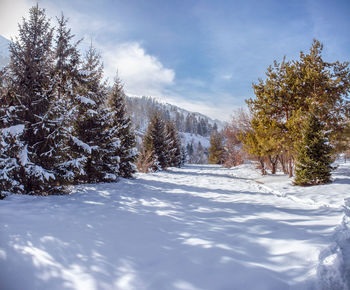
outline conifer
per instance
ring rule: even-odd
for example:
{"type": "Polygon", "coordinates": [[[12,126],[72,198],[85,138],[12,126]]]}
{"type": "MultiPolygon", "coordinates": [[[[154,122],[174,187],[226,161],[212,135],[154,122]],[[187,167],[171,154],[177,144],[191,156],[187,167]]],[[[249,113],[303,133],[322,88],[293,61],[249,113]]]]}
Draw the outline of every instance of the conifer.
{"type": "Polygon", "coordinates": [[[324,130],[325,127],[315,114],[311,114],[306,123],[303,133],[302,141],[298,147],[298,153],[296,161],[296,175],[294,180],[294,184],[299,185],[311,185],[322,184],[331,182],[331,170],[333,169],[331,165],[333,161],[332,154],[332,147],[329,143],[324,130]]]}
{"type": "Polygon", "coordinates": [[[77,48],[81,40],[73,43],[74,36],[71,31],[67,26],[68,21],[62,14],[60,18],[57,18],[58,25],[57,29],[57,34],[55,40],[55,61],[54,65],[53,76],[55,87],[55,103],[53,106],[57,113],[56,118],[57,122],[56,126],[60,140],[59,146],[61,151],[61,157],[58,164],[58,170],[60,174],[61,182],[65,184],[73,182],[76,176],[81,169],[82,156],[78,154],[69,146],[70,142],[74,137],[73,134],[72,125],[76,117],[76,103],[75,99],[78,94],[78,89],[81,82],[80,67],[81,63],[80,54],[77,48]]]}
{"type": "Polygon", "coordinates": [[[8,102],[14,110],[9,110],[10,129],[20,125],[24,126],[23,131],[16,135],[22,146],[20,150],[19,166],[21,171],[19,183],[23,185],[23,192],[30,194],[51,194],[59,191],[61,187],[57,184],[59,175],[56,171],[56,167],[60,154],[57,135],[57,117],[55,111],[57,109],[54,105],[55,93],[52,76],[53,66],[53,54],[52,47],[53,31],[43,9],[41,9],[36,5],[30,9],[29,20],[23,19],[23,23],[19,27],[19,37],[9,45],[11,56],[9,68],[10,73],[10,92],[8,102]]]}
{"type": "Polygon", "coordinates": [[[168,159],[167,144],[165,136],[165,127],[164,122],[158,112],[155,112],[151,118],[146,134],[143,139],[144,157],[151,155],[149,159],[153,160],[149,163],[152,163],[152,171],[157,171],[162,169],[163,170],[167,168],[168,163],[168,159]]]}
{"type": "Polygon", "coordinates": [[[170,167],[180,167],[181,165],[181,142],[177,129],[173,121],[167,121],[165,125],[165,133],[167,144],[168,162],[167,166],[170,167]]]}
{"type": "Polygon", "coordinates": [[[93,183],[104,181],[112,181],[116,179],[117,175],[106,172],[103,163],[107,151],[99,145],[107,143],[108,136],[106,132],[108,124],[108,115],[105,107],[106,97],[106,85],[102,82],[103,72],[103,66],[101,62],[101,58],[97,51],[91,45],[86,53],[81,73],[81,83],[78,90],[78,94],[75,96],[74,103],[77,106],[76,119],[73,125],[73,137],[70,145],[74,153],[73,158],[79,162],[79,172],[74,182],[93,183]]]}
{"type": "Polygon", "coordinates": [[[112,144],[116,144],[115,149],[111,151],[111,158],[115,158],[118,159],[119,166],[118,171],[118,175],[129,179],[135,171],[135,163],[137,155],[135,146],[136,144],[135,135],[131,127],[131,121],[127,114],[125,104],[125,95],[121,81],[118,77],[116,77],[114,83],[112,90],[109,95],[108,104],[111,111],[111,116],[110,136],[113,136],[112,144]]]}
{"type": "Polygon", "coordinates": [[[211,135],[210,141],[209,154],[209,163],[212,164],[222,164],[223,162],[224,153],[223,140],[222,135],[215,130],[214,130],[211,135]]]}

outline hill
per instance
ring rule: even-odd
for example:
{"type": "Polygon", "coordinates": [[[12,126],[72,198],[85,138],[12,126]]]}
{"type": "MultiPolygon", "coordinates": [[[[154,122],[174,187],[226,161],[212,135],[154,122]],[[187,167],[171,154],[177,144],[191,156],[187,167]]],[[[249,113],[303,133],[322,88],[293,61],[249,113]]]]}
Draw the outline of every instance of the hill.
{"type": "Polygon", "coordinates": [[[225,126],[224,122],[218,120],[214,120],[198,112],[191,112],[177,106],[168,103],[164,103],[152,97],[127,97],[126,100],[127,109],[134,125],[135,131],[138,137],[138,143],[141,144],[141,140],[146,131],[150,117],[157,110],[162,116],[164,120],[172,120],[176,125],[180,133],[182,144],[187,150],[188,160],[189,163],[196,163],[205,164],[208,160],[208,151],[211,132],[215,129],[221,130],[225,126]]]}
{"type": "Polygon", "coordinates": [[[4,37],[0,35],[0,69],[9,63],[9,55],[10,57],[9,50],[9,46],[10,40],[9,40],[4,37]]]}

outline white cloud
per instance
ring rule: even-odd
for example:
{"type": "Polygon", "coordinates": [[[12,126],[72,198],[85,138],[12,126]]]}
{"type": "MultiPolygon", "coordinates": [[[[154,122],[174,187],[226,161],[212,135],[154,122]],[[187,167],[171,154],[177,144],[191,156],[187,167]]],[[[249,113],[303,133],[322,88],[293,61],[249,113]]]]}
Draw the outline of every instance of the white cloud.
{"type": "Polygon", "coordinates": [[[33,2],[29,0],[0,0],[0,34],[9,39],[16,36],[18,32],[18,23],[21,23],[23,17],[27,17],[29,9],[33,6],[33,2]]]}
{"type": "MultiPolygon", "coordinates": [[[[207,116],[213,119],[217,119],[223,121],[230,121],[232,115],[237,108],[242,107],[246,105],[237,103],[234,97],[229,97],[226,95],[218,95],[214,98],[211,96],[207,96],[201,95],[199,100],[188,99],[183,96],[179,95],[171,95],[161,99],[169,103],[180,107],[193,112],[198,112],[207,116]],[[214,104],[213,99],[221,100],[215,103],[214,104]]],[[[193,95],[197,95],[194,92],[193,95]]]]}
{"type": "Polygon", "coordinates": [[[175,72],[172,70],[164,67],[162,63],[154,56],[147,54],[138,42],[128,42],[107,48],[105,47],[101,48],[102,54],[104,61],[106,76],[112,81],[118,71],[119,76],[125,84],[125,89],[127,94],[140,96],[142,95],[159,97],[165,94],[166,87],[174,84],[175,72]]]}
{"type": "Polygon", "coordinates": [[[225,74],[227,75],[222,75],[222,79],[227,80],[231,80],[233,76],[231,75],[233,74],[225,74]]]}

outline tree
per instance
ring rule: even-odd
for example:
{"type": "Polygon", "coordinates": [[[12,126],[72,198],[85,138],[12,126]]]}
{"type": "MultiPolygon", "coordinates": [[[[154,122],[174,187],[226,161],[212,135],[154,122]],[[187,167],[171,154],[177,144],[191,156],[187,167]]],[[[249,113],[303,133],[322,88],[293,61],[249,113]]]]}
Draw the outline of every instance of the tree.
{"type": "Polygon", "coordinates": [[[8,124],[9,128],[20,125],[24,126],[23,131],[16,135],[22,147],[20,153],[18,181],[22,186],[22,192],[30,194],[51,194],[60,191],[59,176],[56,165],[60,162],[62,155],[59,145],[59,140],[57,132],[57,121],[60,117],[59,114],[60,108],[57,108],[55,100],[55,90],[52,77],[53,65],[53,52],[52,47],[53,31],[43,9],[41,9],[36,5],[30,9],[29,20],[23,19],[23,23],[19,27],[19,37],[9,45],[11,56],[9,68],[9,91],[7,103],[14,109],[9,111],[8,119],[11,120],[8,124]]]}
{"type": "Polygon", "coordinates": [[[126,115],[125,98],[125,94],[123,89],[123,85],[118,77],[116,77],[113,88],[109,95],[108,104],[112,112],[111,117],[111,125],[109,131],[110,136],[113,136],[111,141],[112,145],[117,143],[116,149],[111,151],[111,158],[119,159],[118,175],[122,177],[130,178],[135,171],[135,164],[137,155],[135,147],[136,143],[134,133],[131,128],[131,122],[130,118],[126,115]]]}
{"type": "MultiPolygon", "coordinates": [[[[259,158],[271,159],[269,152],[279,153],[277,157],[283,163],[287,159],[289,176],[293,175],[293,163],[298,153],[295,149],[301,138],[301,130],[306,117],[317,108],[318,118],[325,124],[325,128],[329,133],[329,140],[336,148],[341,149],[341,141],[344,137],[344,131],[346,127],[346,118],[349,114],[350,72],[347,63],[336,62],[332,63],[325,62],[322,58],[322,44],[315,39],[308,54],[301,52],[299,60],[295,61],[278,63],[275,61],[273,66],[268,67],[266,80],[253,85],[256,98],[247,101],[255,127],[253,132],[258,135],[255,141],[259,142],[260,137],[264,136],[264,141],[260,147],[269,144],[271,148],[262,148],[265,152],[258,150],[260,154],[267,153],[265,156],[259,155],[259,158]],[[279,141],[275,142],[277,133],[279,141]]],[[[286,171],[286,165],[281,165],[286,171]]]]}
{"type": "Polygon", "coordinates": [[[75,180],[76,176],[81,169],[81,156],[76,157],[76,153],[69,145],[70,141],[74,138],[72,125],[76,117],[76,99],[81,81],[80,67],[81,63],[80,53],[77,48],[81,40],[73,43],[74,36],[71,31],[67,26],[68,21],[62,14],[60,18],[57,18],[58,26],[56,30],[55,45],[54,53],[55,55],[53,73],[53,80],[55,87],[55,94],[53,106],[56,120],[56,133],[59,147],[62,153],[62,157],[57,165],[61,183],[66,184],[71,183],[75,180]]]}
{"type": "Polygon", "coordinates": [[[73,152],[72,157],[78,164],[79,171],[75,178],[75,182],[80,183],[94,183],[104,181],[114,181],[117,177],[117,172],[112,173],[105,169],[104,163],[108,150],[101,145],[108,143],[109,137],[107,133],[108,123],[108,111],[105,107],[107,93],[105,84],[102,82],[103,72],[103,67],[100,56],[95,49],[91,45],[86,53],[81,74],[81,82],[78,89],[78,94],[75,95],[74,104],[76,107],[75,120],[72,127],[72,138],[70,142],[70,146],[73,152]]]}
{"type": "Polygon", "coordinates": [[[222,135],[215,130],[214,130],[211,135],[210,141],[209,154],[209,163],[212,164],[222,164],[224,155],[223,140],[222,135]]]}
{"type": "Polygon", "coordinates": [[[333,169],[331,165],[333,161],[332,154],[333,150],[324,131],[325,126],[315,114],[311,114],[306,123],[303,133],[302,141],[298,147],[298,155],[296,161],[296,175],[294,180],[294,184],[299,185],[311,185],[322,184],[331,182],[331,170],[333,169]]]}
{"type": "Polygon", "coordinates": [[[251,129],[250,118],[249,114],[243,109],[238,109],[233,116],[231,121],[225,128],[223,132],[224,142],[224,163],[225,167],[229,167],[236,166],[243,163],[246,158],[249,158],[243,148],[242,142],[239,135],[245,136],[245,132],[251,129]]]}
{"type": "Polygon", "coordinates": [[[168,156],[167,147],[168,145],[166,141],[165,134],[165,126],[164,122],[160,116],[161,115],[157,112],[152,116],[145,135],[143,141],[143,148],[144,154],[141,155],[141,158],[150,156],[152,157],[147,158],[153,160],[150,162],[152,165],[152,171],[157,171],[162,169],[166,169],[168,164],[168,156]]]}
{"type": "Polygon", "coordinates": [[[168,159],[168,167],[180,167],[181,165],[181,140],[174,122],[170,121],[167,121],[165,125],[165,133],[167,145],[168,159]]]}

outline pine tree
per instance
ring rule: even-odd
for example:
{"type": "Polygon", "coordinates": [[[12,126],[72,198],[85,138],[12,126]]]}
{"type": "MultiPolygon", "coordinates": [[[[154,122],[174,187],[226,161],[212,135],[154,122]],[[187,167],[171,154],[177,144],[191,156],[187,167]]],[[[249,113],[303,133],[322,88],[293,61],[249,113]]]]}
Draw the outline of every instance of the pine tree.
{"type": "Polygon", "coordinates": [[[181,140],[174,122],[170,121],[167,121],[165,125],[165,133],[167,144],[168,159],[168,163],[167,166],[170,167],[180,167],[181,165],[181,140]]]}
{"type": "Polygon", "coordinates": [[[311,114],[307,121],[303,134],[303,138],[298,147],[298,154],[296,162],[296,175],[294,180],[294,184],[299,185],[311,185],[322,184],[331,182],[331,173],[332,167],[331,165],[334,160],[332,158],[332,147],[329,143],[324,131],[324,126],[315,114],[311,114]]]}
{"type": "Polygon", "coordinates": [[[21,133],[16,135],[21,145],[19,162],[20,172],[18,182],[23,185],[23,192],[30,194],[51,194],[60,191],[60,187],[57,183],[59,174],[56,170],[56,165],[61,154],[57,134],[57,109],[55,105],[55,90],[52,77],[53,65],[53,54],[52,47],[53,31],[43,9],[41,9],[36,5],[30,9],[30,15],[28,20],[24,19],[22,25],[19,25],[19,37],[10,44],[11,58],[9,68],[9,89],[8,102],[14,110],[9,110],[9,127],[23,125],[24,129],[21,133]]]}
{"type": "Polygon", "coordinates": [[[79,162],[80,169],[75,182],[94,183],[104,181],[111,181],[115,180],[117,176],[116,171],[112,174],[106,170],[103,163],[107,153],[108,149],[101,147],[101,144],[107,144],[109,137],[106,131],[108,127],[109,121],[108,111],[105,106],[107,93],[105,83],[102,82],[103,74],[103,66],[101,62],[101,58],[97,51],[91,45],[86,53],[81,73],[81,83],[78,90],[78,94],[75,97],[74,104],[77,108],[76,119],[73,125],[73,137],[70,145],[74,153],[73,158],[79,162]]]}
{"type": "Polygon", "coordinates": [[[165,127],[164,122],[160,116],[161,115],[157,112],[152,116],[145,136],[143,142],[144,154],[141,155],[141,158],[144,158],[150,155],[151,162],[152,166],[152,171],[157,171],[162,169],[163,170],[167,168],[168,163],[168,159],[167,144],[165,136],[165,127]]]}
{"type": "Polygon", "coordinates": [[[59,175],[60,183],[65,184],[72,183],[80,170],[81,165],[77,156],[74,156],[74,151],[69,145],[70,140],[73,138],[71,125],[75,119],[76,113],[76,109],[74,106],[74,100],[78,93],[78,89],[81,82],[81,78],[79,70],[81,62],[80,58],[80,54],[77,47],[81,40],[72,43],[74,37],[67,25],[68,20],[62,14],[60,18],[57,18],[58,25],[54,51],[55,57],[53,75],[53,81],[55,85],[55,95],[52,113],[56,121],[57,146],[60,150],[60,158],[58,158],[56,165],[59,175]]]}
{"type": "Polygon", "coordinates": [[[187,155],[185,147],[182,146],[181,149],[181,162],[180,166],[184,166],[187,161],[188,155],[187,155]]]}
{"type": "Polygon", "coordinates": [[[118,159],[119,166],[118,171],[118,175],[122,177],[128,178],[132,177],[132,174],[135,173],[135,164],[137,155],[135,147],[136,144],[135,135],[131,127],[131,122],[130,118],[126,115],[125,98],[125,94],[123,89],[123,85],[118,77],[116,77],[112,90],[109,96],[108,104],[111,111],[111,119],[110,136],[113,136],[112,144],[116,144],[115,149],[111,151],[111,156],[113,156],[109,158],[114,158],[118,159]]]}
{"type": "Polygon", "coordinates": [[[209,163],[212,164],[222,164],[223,162],[223,157],[224,153],[223,142],[221,134],[214,130],[211,135],[209,151],[209,163]]]}
{"type": "Polygon", "coordinates": [[[10,94],[6,80],[8,81],[7,74],[8,70],[6,69],[0,71],[0,199],[2,199],[10,193],[16,192],[19,193],[23,193],[23,187],[20,183],[20,171],[21,167],[19,161],[19,154],[24,145],[19,141],[18,135],[22,134],[24,129],[24,125],[10,126],[13,122],[10,117],[12,116],[11,112],[15,111],[15,107],[10,105],[9,100],[11,100],[10,94]]]}
{"type": "MultiPolygon", "coordinates": [[[[253,86],[256,98],[247,101],[254,120],[265,123],[254,130],[257,134],[261,128],[260,134],[273,133],[268,140],[273,141],[277,127],[278,128],[279,142],[269,142],[271,146],[275,143],[275,152],[281,151],[278,156],[279,160],[288,159],[288,174],[292,177],[293,163],[297,154],[295,145],[300,142],[303,121],[306,116],[318,108],[318,117],[325,124],[325,128],[329,133],[330,142],[340,150],[346,127],[346,118],[350,113],[348,102],[348,96],[350,92],[350,71],[347,63],[336,62],[332,63],[325,62],[322,58],[322,44],[315,39],[309,52],[305,54],[301,51],[299,60],[295,61],[278,63],[275,61],[273,66],[268,67],[265,81],[261,80],[253,86]]],[[[266,154],[265,159],[270,157],[266,154]]]]}

